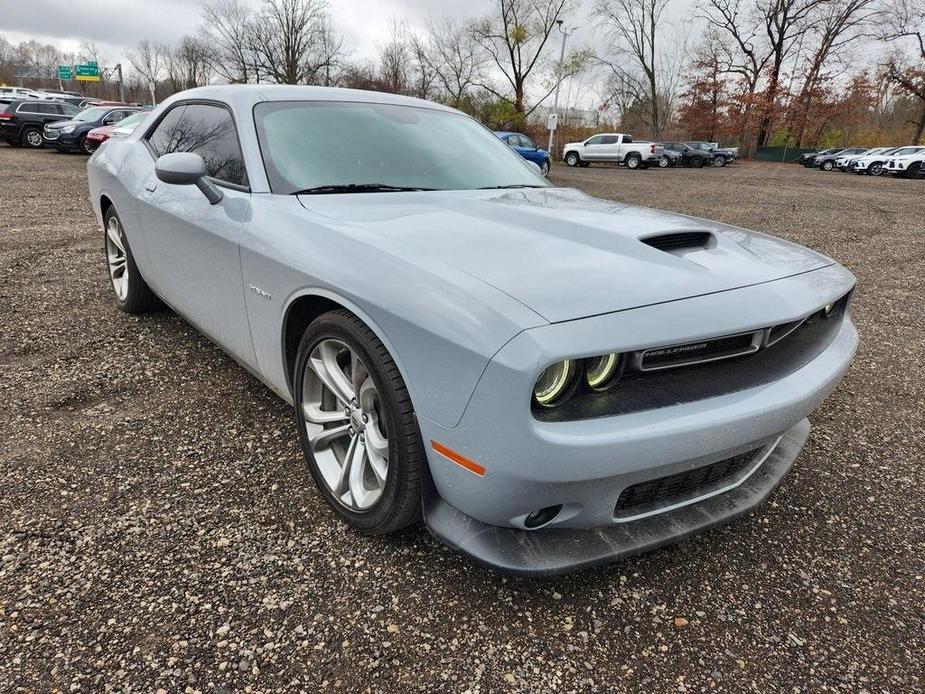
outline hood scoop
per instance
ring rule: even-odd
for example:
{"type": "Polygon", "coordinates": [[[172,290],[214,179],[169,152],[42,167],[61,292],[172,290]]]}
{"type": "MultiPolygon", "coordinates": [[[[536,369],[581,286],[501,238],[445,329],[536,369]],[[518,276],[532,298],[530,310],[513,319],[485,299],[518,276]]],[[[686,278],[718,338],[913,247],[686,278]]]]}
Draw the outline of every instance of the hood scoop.
{"type": "Polygon", "coordinates": [[[710,248],[716,243],[712,233],[704,231],[693,231],[691,232],[674,232],[645,237],[640,239],[643,243],[659,250],[669,253],[673,253],[710,248]]]}

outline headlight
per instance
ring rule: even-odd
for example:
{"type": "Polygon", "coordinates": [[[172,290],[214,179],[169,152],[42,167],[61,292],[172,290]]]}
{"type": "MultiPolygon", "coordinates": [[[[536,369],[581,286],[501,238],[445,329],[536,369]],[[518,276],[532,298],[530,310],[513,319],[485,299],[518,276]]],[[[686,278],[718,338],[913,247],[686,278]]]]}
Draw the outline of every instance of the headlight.
{"type": "Polygon", "coordinates": [[[618,368],[620,365],[620,354],[615,353],[604,355],[586,360],[585,373],[586,384],[593,390],[598,391],[604,390],[614,383],[614,378],[618,373],[618,368]]]}
{"type": "Polygon", "coordinates": [[[566,395],[567,395],[574,380],[576,369],[574,360],[563,360],[547,368],[542,374],[534,386],[533,394],[535,402],[542,407],[552,407],[566,395]]]}
{"type": "Polygon", "coordinates": [[[61,129],[62,134],[68,134],[74,131],[76,127],[77,126],[66,126],[61,129]]]}

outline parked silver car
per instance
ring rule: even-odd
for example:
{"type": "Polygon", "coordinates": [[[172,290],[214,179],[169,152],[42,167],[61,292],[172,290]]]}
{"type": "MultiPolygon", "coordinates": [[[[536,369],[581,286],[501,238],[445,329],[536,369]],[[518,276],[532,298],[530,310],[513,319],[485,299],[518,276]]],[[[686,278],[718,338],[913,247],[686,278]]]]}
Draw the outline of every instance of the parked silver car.
{"type": "Polygon", "coordinates": [[[371,534],[395,531],[420,518],[442,540],[489,567],[517,573],[548,574],[588,566],[659,546],[746,513],[776,488],[807,440],[807,416],[840,381],[859,339],[847,312],[854,276],[826,256],[770,236],[699,219],[589,197],[575,190],[555,188],[476,120],[441,105],[394,95],[328,88],[240,85],[194,89],[171,97],[128,137],[113,140],[88,159],[90,198],[100,221],[115,302],[126,312],[143,312],[166,302],[293,406],[308,468],[331,508],[354,527],[371,534]]]}

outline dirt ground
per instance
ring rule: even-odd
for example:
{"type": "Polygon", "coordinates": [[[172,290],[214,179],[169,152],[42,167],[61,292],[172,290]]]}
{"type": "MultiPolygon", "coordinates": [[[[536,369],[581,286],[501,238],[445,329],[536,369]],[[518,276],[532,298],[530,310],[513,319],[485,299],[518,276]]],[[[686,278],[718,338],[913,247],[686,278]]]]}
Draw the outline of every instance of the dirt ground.
{"type": "Polygon", "coordinates": [[[859,355],[838,391],[813,415],[810,442],[779,490],[751,516],[681,544],[600,569],[552,579],[509,579],[490,574],[438,544],[422,527],[385,539],[365,539],[337,522],[316,492],[299,450],[290,409],[173,313],[130,317],[115,310],[105,273],[101,238],[88,201],[84,157],[0,147],[0,594],[0,691],[390,691],[601,691],[915,692],[925,690],[925,182],[807,171],[795,165],[738,163],[722,170],[553,169],[552,180],[600,196],[707,217],[772,233],[813,247],[838,259],[859,277],[852,313],[863,337],[859,355]]]}

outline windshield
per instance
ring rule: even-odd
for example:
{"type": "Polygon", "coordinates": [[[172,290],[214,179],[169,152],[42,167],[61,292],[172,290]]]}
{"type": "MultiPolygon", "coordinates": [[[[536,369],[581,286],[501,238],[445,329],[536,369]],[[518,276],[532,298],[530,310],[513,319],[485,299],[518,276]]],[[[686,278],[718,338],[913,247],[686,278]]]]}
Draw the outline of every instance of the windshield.
{"type": "Polygon", "coordinates": [[[95,107],[91,108],[88,108],[79,113],[74,119],[75,120],[83,122],[94,122],[100,119],[108,109],[100,107],[95,107]]]}
{"type": "Polygon", "coordinates": [[[141,122],[147,115],[147,112],[142,111],[134,113],[119,121],[115,125],[115,127],[129,127],[134,126],[141,122]]]}
{"type": "Polygon", "coordinates": [[[491,132],[465,115],[424,107],[370,103],[319,102],[265,102],[255,106],[255,117],[261,151],[273,193],[286,194],[317,187],[379,184],[390,187],[455,190],[508,186],[540,187],[549,185],[529,164],[491,132]]]}

